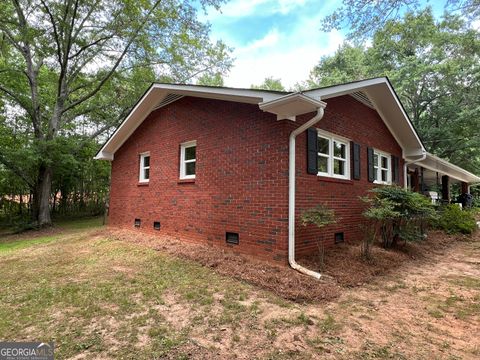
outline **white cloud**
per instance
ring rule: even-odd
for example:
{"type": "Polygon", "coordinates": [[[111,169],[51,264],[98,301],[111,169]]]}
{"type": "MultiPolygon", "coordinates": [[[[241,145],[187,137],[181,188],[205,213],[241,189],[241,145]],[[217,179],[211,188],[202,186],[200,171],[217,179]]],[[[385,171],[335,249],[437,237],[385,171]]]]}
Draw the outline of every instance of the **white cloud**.
{"type": "Polygon", "coordinates": [[[213,21],[217,18],[222,17],[236,18],[254,15],[269,15],[279,13],[286,14],[300,6],[305,4],[306,0],[233,0],[222,6],[220,11],[212,10],[205,16],[200,14],[200,19],[203,20],[213,21]]]}
{"type": "Polygon", "coordinates": [[[249,87],[253,84],[261,84],[266,77],[280,78],[284,86],[288,88],[292,87],[297,83],[307,79],[310,72],[322,56],[333,53],[343,41],[344,37],[336,30],[329,33],[322,33],[319,29],[319,19],[315,18],[308,21],[302,21],[296,29],[281,32],[277,29],[273,29],[264,37],[241,47],[237,47],[233,54],[236,59],[233,67],[225,80],[226,86],[243,87],[249,87]]]}
{"type": "Polygon", "coordinates": [[[236,52],[236,56],[243,54],[249,54],[253,51],[261,51],[262,49],[271,48],[277,46],[281,36],[278,29],[274,28],[269,31],[263,38],[259,39],[247,44],[246,46],[238,48],[236,52]]]}
{"type": "Polygon", "coordinates": [[[273,9],[283,14],[287,14],[299,6],[301,6],[305,4],[305,0],[280,0],[275,2],[277,5],[277,7],[273,9]]]}
{"type": "Polygon", "coordinates": [[[476,30],[480,31],[480,20],[476,20],[471,23],[471,27],[475,30],[476,30]]]}

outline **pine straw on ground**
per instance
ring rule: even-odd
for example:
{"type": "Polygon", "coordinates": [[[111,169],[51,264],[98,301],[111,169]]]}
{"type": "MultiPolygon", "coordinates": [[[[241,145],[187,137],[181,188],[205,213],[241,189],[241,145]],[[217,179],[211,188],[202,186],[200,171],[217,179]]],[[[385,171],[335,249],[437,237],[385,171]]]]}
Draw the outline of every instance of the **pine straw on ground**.
{"type": "Polygon", "coordinates": [[[185,259],[192,260],[212,269],[218,273],[241,280],[268,290],[283,298],[297,302],[326,301],[337,298],[340,293],[340,287],[331,279],[318,280],[297,272],[287,267],[260,261],[219,248],[212,249],[212,247],[207,245],[181,242],[173,239],[168,239],[158,236],[150,235],[122,229],[109,229],[107,231],[110,238],[144,244],[156,250],[185,259]]]}
{"type": "Polygon", "coordinates": [[[391,249],[385,249],[377,245],[371,247],[371,260],[365,260],[361,255],[361,248],[360,244],[340,244],[331,249],[326,249],[324,265],[320,267],[318,257],[311,257],[300,260],[301,264],[314,270],[322,272],[330,276],[334,277],[341,286],[352,287],[362,285],[371,281],[376,277],[384,275],[396,271],[401,271],[401,267],[408,262],[414,261],[423,262],[431,261],[433,255],[440,253],[457,241],[463,241],[471,239],[471,237],[462,235],[448,235],[441,231],[431,231],[426,240],[406,244],[402,243],[391,249]]]}
{"type": "Polygon", "coordinates": [[[371,281],[376,277],[396,271],[401,271],[401,267],[407,262],[414,261],[429,261],[432,255],[440,252],[457,241],[469,237],[450,236],[438,231],[432,231],[426,240],[416,243],[409,243],[394,249],[387,250],[377,246],[372,246],[372,260],[366,261],[362,258],[359,244],[342,244],[330,249],[326,249],[324,266],[320,268],[316,257],[301,259],[301,263],[311,269],[317,270],[326,275],[320,281],[295,271],[288,267],[260,261],[253,258],[238,254],[218,248],[213,251],[211,246],[200,244],[180,242],[174,239],[141,233],[132,230],[120,229],[107,229],[107,235],[112,239],[132,242],[142,244],[162,252],[185,259],[192,260],[212,269],[220,274],[236,278],[272,292],[285,299],[300,302],[317,302],[333,300],[339,296],[342,287],[359,286],[371,281]]]}

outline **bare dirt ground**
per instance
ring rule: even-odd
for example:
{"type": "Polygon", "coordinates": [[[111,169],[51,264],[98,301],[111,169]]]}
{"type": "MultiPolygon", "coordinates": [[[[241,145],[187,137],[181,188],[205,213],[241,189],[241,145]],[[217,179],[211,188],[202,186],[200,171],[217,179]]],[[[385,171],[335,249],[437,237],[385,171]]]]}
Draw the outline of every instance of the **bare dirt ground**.
{"type": "MultiPolygon", "coordinates": [[[[309,303],[274,301],[262,291],[253,290],[245,300],[236,305],[252,308],[249,314],[242,313],[241,319],[217,327],[211,318],[222,313],[224,299],[218,294],[206,315],[180,305],[174,294],[169,295],[166,307],[170,310],[167,319],[174,324],[181,318],[183,324],[195,323],[188,344],[191,348],[189,358],[273,358],[374,359],[378,358],[413,359],[480,359],[480,237],[478,232],[472,238],[447,236],[439,232],[432,232],[427,243],[410,245],[400,251],[394,252],[377,248],[374,252],[376,259],[373,264],[360,264],[364,261],[358,258],[358,247],[348,246],[333,253],[327,265],[328,274],[334,274],[339,263],[349,267],[338,279],[321,283],[312,288],[312,297],[306,296],[305,282],[293,293],[283,291],[285,287],[296,285],[291,281],[276,293],[288,299],[313,300],[309,303]],[[358,274],[351,279],[352,266],[358,274]],[[315,294],[321,296],[316,300],[312,299],[315,294]],[[350,260],[344,254],[349,251],[350,260]],[[198,321],[199,315],[204,321],[198,321]]],[[[177,255],[193,258],[224,273],[219,265],[211,266],[212,259],[206,260],[197,246],[190,256],[191,249],[182,251],[173,245],[160,245],[157,249],[171,252],[173,247],[177,255]]],[[[258,275],[253,278],[248,274],[242,279],[258,285],[265,283],[258,275]]],[[[255,271],[269,271],[268,265],[258,265],[255,271]]],[[[128,233],[115,231],[114,235],[129,238],[128,233]]],[[[285,274],[279,269],[280,275],[291,276],[296,274],[285,274]]]]}
{"type": "Polygon", "coordinates": [[[330,274],[339,274],[338,278],[316,283],[288,268],[254,262],[228,253],[212,256],[211,248],[178,244],[128,231],[112,230],[90,225],[74,230],[59,230],[48,236],[19,239],[12,237],[0,243],[0,319],[0,339],[56,341],[56,357],[63,359],[315,359],[480,359],[480,231],[470,238],[448,237],[440,233],[432,233],[428,241],[392,252],[376,248],[374,263],[363,263],[355,246],[340,247],[331,253],[325,269],[330,274]]]}

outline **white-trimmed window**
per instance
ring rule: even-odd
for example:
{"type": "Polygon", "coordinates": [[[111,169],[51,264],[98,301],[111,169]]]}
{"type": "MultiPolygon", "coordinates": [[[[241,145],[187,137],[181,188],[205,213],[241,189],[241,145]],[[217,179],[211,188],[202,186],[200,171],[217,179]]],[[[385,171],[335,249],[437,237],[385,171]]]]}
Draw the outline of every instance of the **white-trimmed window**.
{"type": "Polygon", "coordinates": [[[180,163],[180,179],[194,179],[196,172],[196,141],[190,141],[181,144],[180,163]]]}
{"type": "Polygon", "coordinates": [[[387,153],[374,149],[374,174],[375,178],[374,182],[381,184],[391,184],[392,178],[392,172],[391,155],[387,153]]]}
{"type": "Polygon", "coordinates": [[[318,165],[318,175],[344,179],[350,179],[350,141],[322,131],[318,131],[318,155],[317,159],[318,165]]]}
{"type": "Polygon", "coordinates": [[[139,182],[149,182],[150,168],[150,152],[140,153],[140,161],[139,178],[139,182]]]}

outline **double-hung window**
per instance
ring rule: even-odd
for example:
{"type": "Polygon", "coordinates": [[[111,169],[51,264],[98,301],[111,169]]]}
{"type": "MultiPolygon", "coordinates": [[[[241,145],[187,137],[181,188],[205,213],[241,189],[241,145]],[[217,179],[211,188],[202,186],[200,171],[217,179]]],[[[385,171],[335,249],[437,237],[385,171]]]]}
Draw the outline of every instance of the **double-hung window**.
{"type": "Polygon", "coordinates": [[[195,179],[196,169],[196,141],[191,141],[181,144],[180,164],[180,179],[195,179]]]}
{"type": "Polygon", "coordinates": [[[140,161],[139,178],[139,182],[143,182],[144,183],[149,182],[150,168],[150,154],[151,153],[148,152],[140,154],[140,161]]]}
{"type": "Polygon", "coordinates": [[[379,151],[375,149],[374,152],[374,167],[375,183],[386,184],[390,184],[392,180],[392,174],[391,157],[389,154],[379,151]]]}
{"type": "Polygon", "coordinates": [[[322,131],[321,133],[319,130],[318,139],[318,155],[317,159],[318,163],[318,175],[344,179],[350,179],[350,164],[349,166],[350,158],[349,141],[322,131]]]}

